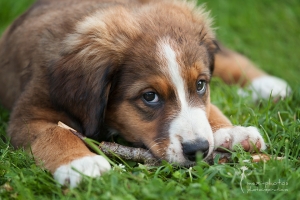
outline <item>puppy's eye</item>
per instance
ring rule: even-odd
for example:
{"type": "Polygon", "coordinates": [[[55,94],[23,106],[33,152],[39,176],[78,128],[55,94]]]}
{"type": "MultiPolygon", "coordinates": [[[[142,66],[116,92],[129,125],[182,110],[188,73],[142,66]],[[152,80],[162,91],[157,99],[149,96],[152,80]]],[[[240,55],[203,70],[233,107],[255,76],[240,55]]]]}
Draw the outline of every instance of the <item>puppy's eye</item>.
{"type": "Polygon", "coordinates": [[[154,92],[147,92],[143,94],[143,99],[148,103],[157,103],[159,102],[159,98],[157,94],[154,92]]]}
{"type": "Polygon", "coordinates": [[[197,82],[197,86],[196,84],[198,94],[203,95],[205,93],[206,89],[206,81],[204,80],[200,80],[197,82]]]}

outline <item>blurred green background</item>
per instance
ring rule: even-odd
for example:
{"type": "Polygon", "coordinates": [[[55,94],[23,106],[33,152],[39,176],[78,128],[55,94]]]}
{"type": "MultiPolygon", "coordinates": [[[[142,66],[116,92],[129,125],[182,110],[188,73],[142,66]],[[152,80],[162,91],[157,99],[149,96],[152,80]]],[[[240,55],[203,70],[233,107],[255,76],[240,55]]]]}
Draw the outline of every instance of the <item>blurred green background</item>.
{"type": "Polygon", "coordinates": [[[299,61],[300,52],[299,48],[300,42],[300,1],[296,0],[277,1],[271,0],[244,0],[246,1],[232,0],[228,1],[222,0],[212,0],[207,2],[207,8],[211,10],[212,15],[215,20],[215,27],[217,27],[217,37],[227,46],[236,50],[246,55],[255,63],[269,73],[284,78],[293,86],[300,84],[300,66],[299,61]]]}

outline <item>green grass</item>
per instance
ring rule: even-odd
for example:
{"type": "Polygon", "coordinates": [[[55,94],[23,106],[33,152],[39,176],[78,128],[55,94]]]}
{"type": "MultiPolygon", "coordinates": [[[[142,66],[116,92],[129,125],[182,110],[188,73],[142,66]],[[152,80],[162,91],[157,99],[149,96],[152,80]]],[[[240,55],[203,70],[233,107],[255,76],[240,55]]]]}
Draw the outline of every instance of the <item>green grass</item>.
{"type": "MultiPolygon", "coordinates": [[[[212,84],[212,99],[235,124],[258,126],[268,144],[267,153],[274,156],[284,156],[288,159],[281,161],[271,161],[264,163],[242,162],[249,159],[249,154],[238,149],[233,155],[235,163],[220,165],[216,164],[209,166],[200,160],[195,167],[189,169],[172,167],[169,163],[165,163],[159,167],[146,168],[142,165],[132,167],[126,167],[126,172],[118,168],[97,179],[85,178],[84,182],[76,189],[70,189],[57,185],[48,172],[36,166],[31,156],[26,154],[21,150],[14,150],[4,138],[9,116],[8,112],[0,107],[0,199],[157,199],[264,199],[300,199],[300,164],[299,159],[300,145],[300,83],[299,79],[300,71],[298,60],[300,49],[297,45],[299,40],[300,4],[295,0],[283,1],[261,0],[246,1],[230,0],[232,1],[213,0],[207,2],[207,8],[212,10],[216,25],[218,27],[217,34],[223,43],[232,48],[244,53],[262,68],[271,74],[284,78],[288,81],[294,92],[292,96],[275,104],[270,101],[261,101],[257,104],[252,103],[250,98],[240,98],[236,93],[238,87],[228,87],[218,80],[214,80],[212,84]],[[264,189],[279,189],[276,191],[249,191],[250,187],[264,189]],[[248,167],[243,174],[244,167],[248,167]],[[282,182],[279,186],[278,181],[282,182]]],[[[33,0],[22,0],[14,1],[0,0],[0,32],[4,30],[6,26],[30,4],[33,0]]],[[[129,163],[131,166],[135,163],[129,163]]]]}

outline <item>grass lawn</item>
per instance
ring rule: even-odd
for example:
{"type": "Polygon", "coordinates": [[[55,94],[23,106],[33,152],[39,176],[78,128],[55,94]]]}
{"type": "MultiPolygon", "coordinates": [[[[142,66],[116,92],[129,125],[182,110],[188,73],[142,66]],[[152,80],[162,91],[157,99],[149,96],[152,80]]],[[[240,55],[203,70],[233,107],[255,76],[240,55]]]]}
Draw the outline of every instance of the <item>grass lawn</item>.
{"type": "MultiPolygon", "coordinates": [[[[96,179],[85,178],[83,183],[76,189],[61,187],[53,180],[51,174],[35,165],[32,157],[21,150],[13,150],[5,138],[5,131],[9,117],[9,113],[0,107],[0,199],[141,199],[239,199],[300,199],[300,164],[299,160],[300,146],[300,73],[299,59],[300,51],[299,45],[300,25],[300,3],[296,0],[279,1],[265,0],[240,1],[236,0],[227,1],[219,0],[209,0],[207,6],[215,20],[218,38],[230,48],[235,49],[250,57],[253,61],[270,74],[278,76],[288,81],[294,91],[292,96],[275,104],[266,100],[255,103],[251,102],[250,98],[241,98],[236,94],[238,88],[226,86],[219,80],[213,80],[212,85],[212,101],[221,108],[234,124],[258,126],[268,145],[266,153],[275,156],[285,156],[286,160],[254,163],[244,161],[249,159],[250,154],[238,149],[232,156],[236,162],[222,165],[216,164],[210,166],[200,160],[195,167],[189,169],[172,167],[169,163],[165,163],[159,167],[148,168],[143,165],[128,162],[125,169],[118,167],[101,177],[96,179]]],[[[0,0],[0,34],[10,24],[12,20],[31,4],[34,0],[0,0]]]]}

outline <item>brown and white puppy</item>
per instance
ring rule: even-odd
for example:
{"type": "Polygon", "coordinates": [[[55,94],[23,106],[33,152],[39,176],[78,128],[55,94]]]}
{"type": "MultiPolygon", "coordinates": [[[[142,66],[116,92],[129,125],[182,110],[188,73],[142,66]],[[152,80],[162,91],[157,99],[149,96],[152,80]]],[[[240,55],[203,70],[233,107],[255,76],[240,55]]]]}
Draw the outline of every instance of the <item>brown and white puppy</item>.
{"type": "Polygon", "coordinates": [[[88,137],[99,140],[104,140],[111,134],[117,133],[133,144],[147,148],[157,157],[181,165],[191,165],[195,160],[196,152],[202,152],[205,157],[220,145],[229,149],[240,142],[246,150],[253,150],[252,143],[259,149],[266,149],[264,141],[257,129],[253,127],[233,126],[230,122],[210,101],[210,89],[209,84],[216,59],[215,73],[229,83],[231,73],[236,83],[243,76],[249,82],[259,77],[270,77],[257,69],[244,57],[228,50],[220,54],[211,26],[211,21],[206,12],[192,3],[183,1],[109,0],[39,0],[24,14],[17,19],[4,33],[0,42],[0,98],[3,105],[12,110],[8,130],[13,146],[31,148],[36,161],[52,172],[55,178],[61,183],[69,182],[73,188],[81,180],[80,174],[72,169],[74,167],[83,174],[95,177],[110,169],[109,163],[102,157],[93,153],[75,136],[67,130],[57,126],[57,122],[61,121],[83,133],[88,137]],[[248,68],[252,76],[242,75],[248,68]],[[235,60],[241,60],[242,66],[237,66],[235,60]]]}

